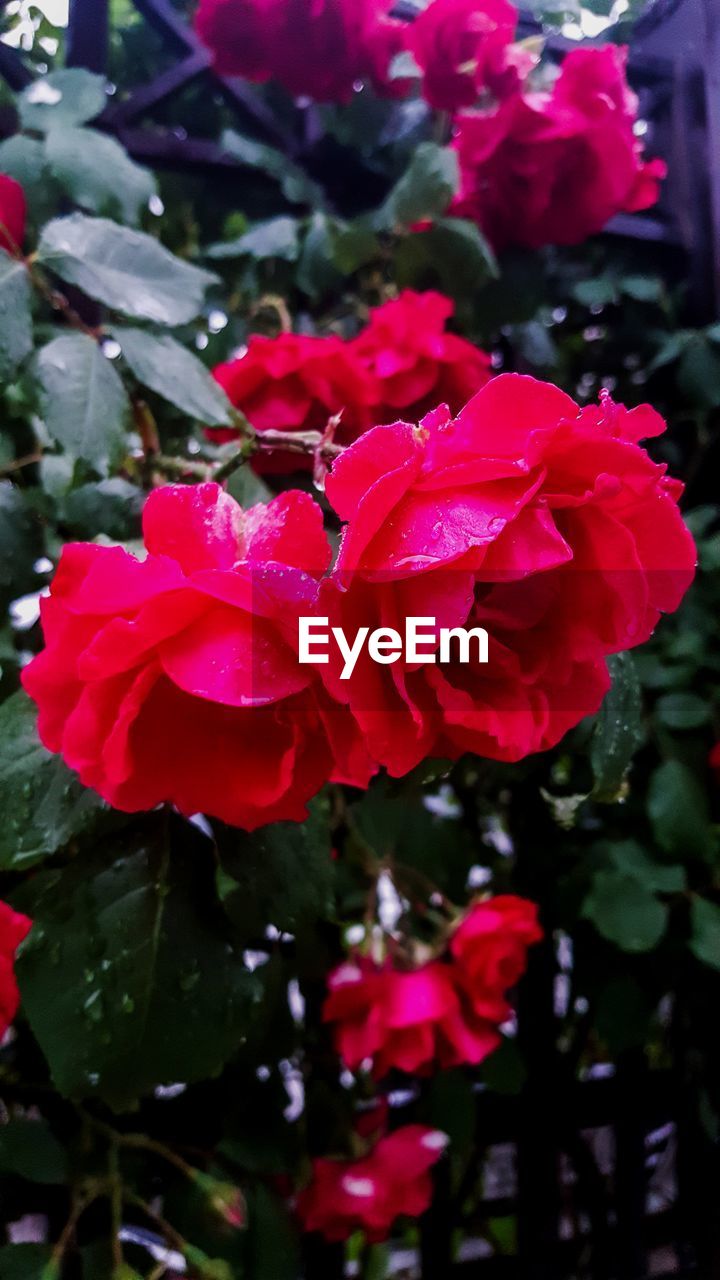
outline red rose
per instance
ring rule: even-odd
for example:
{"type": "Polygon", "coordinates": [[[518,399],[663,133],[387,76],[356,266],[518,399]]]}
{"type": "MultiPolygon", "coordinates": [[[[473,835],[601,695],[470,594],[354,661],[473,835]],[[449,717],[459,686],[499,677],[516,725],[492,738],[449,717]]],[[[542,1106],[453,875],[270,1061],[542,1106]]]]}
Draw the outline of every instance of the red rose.
{"type": "Polygon", "coordinates": [[[0,901],[0,1040],[15,1017],[19,1003],[19,994],[14,973],[15,952],[32,927],[32,922],[24,915],[16,912],[6,903],[0,901]]]}
{"type": "Polygon", "coordinates": [[[365,754],[313,677],[312,668],[297,663],[297,618],[314,607],[318,577],[327,567],[330,555],[319,508],[307,494],[288,491],[267,504],[244,511],[214,483],[191,487],[169,486],[154,491],[147,500],[143,520],[147,559],[138,560],[122,548],[83,544],[66,544],[48,598],[41,603],[46,648],[23,672],[23,684],[38,705],[40,739],[117,809],[134,812],[171,801],[186,815],[203,811],[248,829],[283,818],[303,819],[306,802],[332,774],[363,780],[365,754]]]}
{"type": "Polygon", "coordinates": [[[372,75],[374,68],[373,56],[369,50],[377,26],[387,20],[393,0],[296,0],[201,0],[195,19],[196,32],[212,53],[215,68],[221,75],[240,76],[259,83],[275,78],[294,96],[307,95],[318,101],[348,101],[356,82],[372,75]]]}
{"type": "Polygon", "coordinates": [[[675,610],[694,575],[695,547],[676,506],[681,490],[636,442],[664,430],[661,418],[647,405],[629,412],[603,395],[600,407],[581,408],[562,391],[532,378],[511,374],[492,379],[452,422],[444,410],[428,415],[419,429],[403,423],[374,428],[338,457],[327,480],[327,496],[346,525],[333,578],[321,587],[320,611],[354,639],[358,626],[404,628],[408,616],[435,618],[437,627],[482,627],[489,633],[489,661],[461,663],[452,651],[449,661],[374,663],[365,647],[349,680],[340,680],[336,649],[330,645],[330,665],[320,668],[335,697],[348,701],[375,758],[397,777],[431,754],[454,759],[465,752],[510,761],[550,747],[585,716],[597,710],[609,685],[605,657],[646,641],[663,612],[675,610]]]}
{"type": "Polygon", "coordinates": [[[379,1140],[368,1154],[356,1160],[313,1159],[311,1183],[297,1197],[297,1212],[305,1231],[319,1231],[330,1241],[343,1241],[361,1229],[369,1241],[376,1242],[386,1239],[395,1220],[401,1215],[417,1218],[428,1208],[432,1197],[432,1182],[429,1170],[446,1148],[449,1139],[445,1134],[422,1125],[414,1124],[401,1127],[379,1140]]]}
{"type": "Polygon", "coordinates": [[[375,388],[376,402],[372,414],[374,424],[396,421],[402,415],[415,420],[439,403],[447,403],[454,413],[490,378],[491,363],[488,355],[464,339],[446,331],[446,324],[454,309],[452,300],[434,291],[420,293],[405,289],[398,298],[387,302],[373,310],[368,325],[350,345],[354,354],[364,365],[375,388]]]}
{"type": "Polygon", "coordinates": [[[497,250],[513,244],[535,249],[548,244],[575,244],[600,231],[617,212],[645,209],[657,201],[658,181],[665,171],[661,162],[644,163],[641,144],[633,130],[637,115],[637,101],[625,78],[627,51],[617,45],[569,52],[551,91],[513,94],[492,111],[467,112],[458,118],[454,145],[461,166],[461,189],[452,211],[475,220],[497,250]]]}
{"type": "Polygon", "coordinates": [[[431,4],[419,14],[412,26],[408,39],[410,49],[423,73],[423,93],[430,105],[441,110],[454,111],[474,104],[485,87],[495,88],[495,80],[502,75],[507,47],[513,39],[518,17],[517,9],[507,0],[432,0],[431,4]]]}
{"type": "MultiPolygon", "coordinates": [[[[375,397],[372,381],[347,344],[337,337],[308,337],[292,334],[283,334],[274,339],[258,336],[251,337],[245,355],[215,367],[213,373],[233,404],[243,411],[257,432],[273,429],[288,431],[324,430],[333,415],[342,414],[335,438],[340,443],[349,443],[372,423],[370,407],[375,397]]],[[[281,450],[256,456],[253,463],[259,471],[285,472],[312,467],[311,458],[281,450]]],[[[209,438],[221,442],[235,438],[238,433],[226,428],[207,428],[209,438]]]]}
{"type": "MultiPolygon", "coordinates": [[[[496,1028],[487,1016],[478,1016],[471,998],[457,982],[453,965],[434,960],[415,970],[402,971],[364,959],[347,961],[331,973],[328,980],[329,993],[324,1006],[324,1019],[335,1024],[335,1039],[338,1053],[349,1068],[354,1071],[366,1060],[372,1060],[372,1072],[376,1079],[382,1079],[393,1067],[411,1074],[423,1074],[438,1066],[447,1068],[466,1063],[478,1064],[501,1043],[496,1028]]],[[[499,1007],[500,1017],[494,1021],[502,1021],[505,1015],[504,1001],[499,1007]]]]}
{"type": "MultiPolygon", "coordinates": [[[[498,896],[475,903],[463,918],[451,938],[450,949],[455,968],[472,1000],[476,1014],[490,1018],[495,1017],[508,989],[516,985],[526,968],[528,947],[542,939],[543,932],[539,924],[536,903],[511,895],[498,896]]],[[[507,1013],[500,1013],[501,1022],[507,1013]]]]}
{"type": "Polygon", "coordinates": [[[22,247],[25,235],[26,201],[23,189],[19,183],[9,176],[0,174],[0,249],[16,256],[22,247]]]}

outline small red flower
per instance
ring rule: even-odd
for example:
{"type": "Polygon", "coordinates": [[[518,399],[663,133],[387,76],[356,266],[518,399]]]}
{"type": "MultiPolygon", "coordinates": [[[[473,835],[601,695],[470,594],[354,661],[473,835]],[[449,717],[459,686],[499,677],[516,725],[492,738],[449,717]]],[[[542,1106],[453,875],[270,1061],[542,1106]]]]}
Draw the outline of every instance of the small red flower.
{"type": "MultiPolygon", "coordinates": [[[[377,965],[366,959],[346,961],[330,974],[323,1016],[326,1021],[334,1023],[337,1049],[344,1063],[353,1071],[366,1061],[371,1063],[373,1076],[381,1080],[393,1067],[411,1074],[424,1074],[436,1067],[447,1068],[465,1063],[478,1064],[501,1043],[495,1025],[486,1017],[477,1017],[471,1000],[457,982],[454,967],[441,961],[433,961],[414,970],[395,970],[391,964],[377,965]]],[[[497,1022],[504,1018],[505,1006],[503,1002],[497,1022]]]]}
{"type": "Polygon", "coordinates": [[[491,363],[488,355],[464,339],[446,331],[446,325],[454,310],[452,300],[434,291],[422,293],[405,290],[397,297],[372,310],[368,325],[350,345],[353,353],[367,370],[375,390],[376,401],[372,413],[373,424],[392,422],[401,417],[415,420],[439,404],[446,403],[454,414],[491,377],[491,363]]]}
{"type": "Polygon", "coordinates": [[[447,1134],[422,1125],[414,1124],[404,1126],[381,1138],[366,1156],[356,1160],[317,1158],[312,1162],[312,1180],[297,1198],[297,1212],[304,1230],[321,1232],[329,1241],[342,1241],[361,1229],[370,1242],[385,1240],[398,1216],[417,1218],[428,1208],[432,1195],[431,1167],[440,1158],[448,1144],[447,1134]]]}
{"type": "Polygon", "coordinates": [[[0,1040],[15,1017],[19,1004],[19,994],[14,972],[14,961],[17,948],[27,935],[32,927],[32,921],[24,915],[15,911],[6,903],[0,901],[0,1040]]]}
{"type": "Polygon", "coordinates": [[[9,176],[0,174],[0,248],[15,256],[21,250],[25,235],[26,209],[26,201],[23,189],[19,183],[9,176]]]}
{"type": "MultiPolygon", "coordinates": [[[[341,415],[334,438],[340,443],[349,443],[372,423],[371,408],[375,395],[371,379],[348,345],[336,337],[311,337],[292,334],[283,334],[273,339],[257,335],[250,338],[246,354],[215,367],[213,373],[233,404],[244,413],[259,434],[269,429],[288,431],[325,430],[331,417],[341,415]]],[[[262,453],[252,460],[256,469],[265,472],[287,472],[313,466],[311,458],[280,450],[262,453]]],[[[237,437],[237,432],[226,428],[207,428],[208,438],[220,443],[237,437]]]]}
{"type": "Polygon", "coordinates": [[[656,202],[665,166],[661,161],[644,162],[642,145],[634,132],[638,101],[626,83],[627,50],[617,45],[569,52],[551,91],[513,93],[493,109],[466,111],[457,118],[454,143],[461,170],[461,189],[452,211],[476,221],[498,251],[511,244],[535,249],[550,244],[573,245],[600,231],[617,212],[646,209],[656,202]]]}
{"type": "Polygon", "coordinates": [[[450,943],[450,952],[457,972],[477,1014],[490,1018],[497,1017],[500,1009],[500,1021],[506,1016],[507,1006],[503,1009],[506,992],[518,982],[526,969],[528,947],[542,940],[543,932],[539,924],[536,903],[512,895],[500,895],[474,903],[453,933],[450,943]]]}

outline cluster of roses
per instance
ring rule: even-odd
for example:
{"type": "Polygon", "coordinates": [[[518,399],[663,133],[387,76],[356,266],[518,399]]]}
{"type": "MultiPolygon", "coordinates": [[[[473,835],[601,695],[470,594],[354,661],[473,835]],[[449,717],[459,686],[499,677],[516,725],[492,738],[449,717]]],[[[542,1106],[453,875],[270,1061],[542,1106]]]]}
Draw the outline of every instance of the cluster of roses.
{"type": "Polygon", "coordinates": [[[145,559],[120,548],[81,543],[66,545],[41,615],[47,647],[23,672],[23,684],[38,705],[41,740],[118,809],[133,811],[172,801],[185,814],[204,812],[249,829],[280,819],[303,819],[306,803],[329,778],[364,787],[380,764],[399,777],[430,756],[455,759],[467,752],[510,762],[551,747],[585,716],[596,711],[609,685],[606,656],[646,641],[662,612],[675,610],[694,574],[695,548],[677,507],[681,487],[637,443],[664,430],[663,420],[648,405],[629,411],[602,395],[600,405],[582,408],[554,386],[512,373],[491,379],[453,419],[445,406],[430,412],[419,425],[401,422],[373,427],[340,454],[327,479],[327,498],[345,525],[334,569],[320,507],[309,494],[292,490],[246,511],[214,483],[160,487],[149,496],[144,511],[145,559]],[[483,626],[489,634],[489,661],[463,663],[452,650],[447,661],[375,663],[365,648],[348,680],[340,679],[340,651],[331,644],[328,665],[299,663],[299,617],[325,617],[352,641],[360,627],[403,629],[406,617],[430,617],[436,629],[483,626]]]}
{"type": "MultiPolygon", "coordinates": [[[[414,1075],[465,1064],[477,1064],[496,1048],[500,1040],[497,1028],[511,1015],[506,992],[518,982],[526,967],[527,948],[542,939],[535,904],[510,894],[475,902],[454,926],[441,954],[418,967],[401,967],[391,952],[380,962],[366,955],[350,959],[331,972],[323,1018],[333,1025],[338,1054],[350,1071],[367,1066],[378,1081],[394,1068],[414,1075]]],[[[369,1135],[362,1128],[357,1139],[369,1148],[354,1160],[315,1159],[310,1183],[298,1198],[298,1212],[306,1230],[320,1230],[330,1239],[343,1239],[361,1228],[372,1241],[385,1237],[397,1215],[418,1216],[430,1203],[432,1189],[428,1170],[447,1145],[446,1135],[419,1125],[404,1126],[380,1140],[386,1113],[381,1107],[379,1124],[369,1135]]]]}
{"type": "Polygon", "coordinates": [[[498,251],[509,244],[536,248],[546,244],[576,244],[602,229],[615,213],[644,210],[655,204],[666,165],[658,160],[644,162],[642,145],[635,132],[639,104],[626,79],[627,50],[615,45],[574,50],[567,55],[556,79],[544,68],[535,83],[538,58],[537,42],[516,42],[518,11],[508,0],[432,0],[411,22],[391,16],[392,0],[248,0],[201,0],[195,23],[220,72],[256,81],[277,80],[293,93],[323,100],[346,101],[361,81],[368,80],[384,95],[407,94],[414,80],[397,76],[399,54],[411,55],[421,74],[422,93],[432,107],[453,114],[452,143],[460,162],[461,188],[451,212],[475,220],[498,251]]]}
{"type": "MultiPolygon", "coordinates": [[[[439,293],[404,290],[399,296],[372,310],[369,322],[354,340],[345,342],[336,336],[319,337],[284,333],[273,339],[254,335],[242,356],[216,366],[213,373],[233,404],[242,410],[257,432],[275,429],[290,431],[324,430],[331,418],[339,417],[334,439],[347,445],[371,426],[395,421],[403,416],[414,423],[439,403],[447,403],[454,413],[491,377],[491,358],[469,342],[445,329],[454,309],[452,301],[439,293]]],[[[279,450],[257,456],[254,467],[265,472],[291,471],[298,468],[298,456],[279,450]]],[[[220,444],[238,435],[232,428],[217,428],[206,431],[209,438],[220,444]]]]}

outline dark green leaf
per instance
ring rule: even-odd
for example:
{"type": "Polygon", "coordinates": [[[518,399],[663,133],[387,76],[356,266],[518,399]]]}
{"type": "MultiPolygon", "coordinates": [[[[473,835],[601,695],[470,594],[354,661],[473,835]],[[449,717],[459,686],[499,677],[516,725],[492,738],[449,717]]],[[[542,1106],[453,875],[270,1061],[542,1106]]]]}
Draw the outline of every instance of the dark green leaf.
{"type": "Polygon", "coordinates": [[[0,250],[0,378],[7,379],[32,350],[33,342],[28,271],[25,263],[0,250]]]}
{"type": "Polygon", "coordinates": [[[680,893],[686,888],[686,874],[683,866],[663,864],[653,861],[636,841],[624,840],[608,844],[607,851],[610,862],[622,873],[633,876],[650,890],[668,893],[680,893]]]}
{"type": "Polygon", "coordinates": [[[114,327],[110,331],[120,345],[125,360],[140,383],[149,388],[193,418],[211,426],[226,426],[232,424],[232,410],[226,394],[199,359],[169,335],[156,335],[141,329],[114,327]]]}
{"type": "Polygon", "coordinates": [[[651,777],[647,800],[648,812],[658,846],[684,859],[688,857],[706,859],[712,856],[716,843],[711,827],[706,794],[692,771],[680,761],[670,760],[658,767],[651,777]]]}
{"type": "Polygon", "coordinates": [[[456,153],[450,147],[441,147],[431,142],[423,142],[415,149],[409,166],[389,195],[377,215],[377,226],[385,228],[408,227],[419,220],[438,217],[445,212],[459,185],[459,173],[456,153]]]}
{"type": "Polygon", "coordinates": [[[642,741],[642,700],[639,684],[631,653],[622,653],[609,657],[608,664],[612,684],[599,713],[592,738],[590,754],[595,783],[593,795],[596,799],[607,802],[616,800],[635,752],[642,741]]]}
{"type": "Polygon", "coordinates": [[[678,730],[688,730],[700,727],[708,722],[710,711],[707,702],[698,695],[691,692],[680,691],[667,694],[658,699],[655,708],[655,713],[662,724],[671,729],[678,730]]]}
{"type": "Polygon", "coordinates": [[[176,257],[150,236],[102,218],[93,218],[77,213],[64,218],[55,219],[44,228],[38,250],[39,260],[64,280],[79,287],[89,296],[128,316],[171,326],[183,324],[193,319],[203,306],[205,289],[217,280],[215,276],[176,257]]]}
{"type": "Polygon", "coordinates": [[[76,204],[95,213],[120,214],[126,222],[136,225],[141,213],[156,190],[155,180],[150,171],[134,163],[120,144],[113,138],[94,130],[69,126],[52,127],[46,138],[46,154],[51,171],[76,204]]]}
{"type": "Polygon", "coordinates": [[[321,298],[339,286],[342,278],[335,264],[335,250],[336,224],[322,213],[318,212],[313,215],[304,239],[296,276],[296,285],[312,299],[321,298]]]}
{"type": "Polygon", "coordinates": [[[667,923],[668,909],[633,875],[611,870],[601,870],[595,873],[590,891],[583,904],[582,913],[584,917],[590,919],[603,937],[628,952],[643,952],[652,949],[661,939],[667,923]]]}
{"type": "Polygon", "coordinates": [[[375,258],[379,251],[379,243],[376,235],[369,222],[358,220],[337,230],[334,238],[333,251],[334,263],[343,274],[350,275],[375,258]]]}
{"type": "Polygon", "coordinates": [[[62,848],[93,825],[105,810],[105,805],[95,793],[83,787],[58,756],[50,753],[42,746],[37,733],[37,713],[34,703],[20,690],[0,705],[0,809],[3,819],[0,829],[0,867],[18,869],[23,868],[62,848]]]}
{"type": "Polygon", "coordinates": [[[439,287],[453,297],[467,296],[499,272],[492,251],[477,227],[466,219],[439,219],[431,228],[408,235],[399,245],[396,263],[399,284],[423,288],[430,286],[439,287]]]}
{"type": "Polygon", "coordinates": [[[696,958],[712,968],[720,969],[720,906],[701,897],[694,896],[691,905],[691,922],[692,932],[689,946],[696,958]]]}
{"type": "Polygon", "coordinates": [[[220,888],[224,906],[230,917],[247,937],[262,930],[268,922],[280,929],[293,931],[300,924],[332,911],[333,865],[330,852],[329,833],[321,802],[316,802],[310,808],[310,817],[302,824],[284,822],[272,824],[251,835],[229,829],[221,833],[221,860],[224,873],[220,888]]]}
{"type": "Polygon", "coordinates": [[[125,541],[139,537],[141,532],[141,514],[146,495],[136,486],[117,475],[97,483],[88,483],[63,495],[60,504],[60,519],[75,535],[94,540],[101,533],[112,540],[125,541]]]}
{"type": "Polygon", "coordinates": [[[7,481],[0,481],[0,598],[5,605],[15,596],[32,589],[37,583],[33,565],[44,552],[44,543],[40,521],[34,515],[24,495],[7,481]]]}
{"type": "Polygon", "coordinates": [[[3,1280],[43,1280],[43,1272],[51,1260],[52,1252],[50,1246],[30,1243],[0,1246],[0,1274],[3,1280]]]}
{"type": "Polygon", "coordinates": [[[46,1184],[63,1184],[67,1179],[67,1158],[64,1148],[53,1134],[45,1121],[16,1118],[0,1128],[0,1172],[16,1174],[30,1181],[46,1184]]]}
{"type": "Polygon", "coordinates": [[[23,90],[18,99],[18,107],[21,123],[25,129],[43,132],[56,126],[82,124],[100,114],[107,103],[104,78],[81,68],[70,68],[53,71],[35,80],[23,90]]]}
{"type": "Polygon", "coordinates": [[[248,1191],[248,1234],[247,1243],[248,1272],[250,1276],[275,1280],[296,1280],[299,1264],[297,1233],[285,1204],[272,1190],[256,1181],[248,1191]]]}
{"type": "Polygon", "coordinates": [[[105,472],[112,461],[118,459],[125,447],[125,430],[129,404],[122,382],[116,370],[93,339],[83,333],[70,333],[59,336],[38,352],[37,359],[37,372],[40,384],[42,413],[48,432],[72,457],[84,459],[99,472],[105,472]]]}
{"type": "Polygon", "coordinates": [[[241,953],[228,938],[212,892],[212,858],[208,843],[187,824],[170,820],[158,813],[120,840],[105,843],[94,856],[86,855],[60,872],[45,872],[26,883],[15,904],[34,918],[34,926],[16,965],[25,1013],[62,1094],[101,1095],[114,1106],[128,1105],[158,1084],[203,1079],[217,1071],[248,1035],[262,988],[260,979],[246,970],[241,953]]]}

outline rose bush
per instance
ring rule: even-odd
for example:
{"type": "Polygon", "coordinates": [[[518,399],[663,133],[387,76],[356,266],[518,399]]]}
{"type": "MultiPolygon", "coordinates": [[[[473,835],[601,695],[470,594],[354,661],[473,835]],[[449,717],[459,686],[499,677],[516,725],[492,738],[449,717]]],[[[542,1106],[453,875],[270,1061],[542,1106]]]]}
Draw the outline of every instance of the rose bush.
{"type": "MultiPolygon", "coordinates": [[[[352,1272],[379,1280],[398,1264],[444,1276],[470,1254],[479,1266],[602,1271],[619,1231],[641,1237],[640,1196],[626,1198],[625,1151],[646,1145],[668,1204],[651,1231],[670,1257],[707,1243],[679,1207],[713,1200],[720,1064],[712,1016],[718,995],[717,617],[720,514],[714,489],[720,385],[717,327],[680,286],[687,265],[674,164],[650,239],[615,235],[577,244],[619,212],[654,202],[664,161],[645,161],[635,93],[643,66],[624,54],[627,19],[555,64],[588,10],[544,54],[540,26],[500,0],[431,0],[431,4],[205,0],[195,10],[200,49],[180,5],[157,19],[189,56],[178,65],[128,6],[111,6],[108,80],[73,66],[64,31],[7,6],[1,70],[26,89],[5,92],[0,159],[0,899],[0,1060],[0,1276],[65,1280],[154,1280],[163,1266],[196,1280],[294,1280],[352,1272]],[[335,665],[299,661],[299,616],[344,626],[403,629],[409,617],[488,629],[489,663],[401,659],[384,667],[362,656],[346,682],[335,665]],[[192,165],[192,173],[149,172],[128,155],[132,153],[192,165]],[[617,1155],[592,1128],[618,1133],[617,1155]]],[[[647,129],[648,155],[672,156],[662,91],[647,129]]]]}

